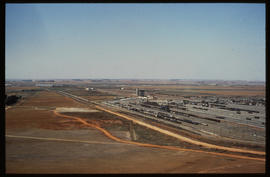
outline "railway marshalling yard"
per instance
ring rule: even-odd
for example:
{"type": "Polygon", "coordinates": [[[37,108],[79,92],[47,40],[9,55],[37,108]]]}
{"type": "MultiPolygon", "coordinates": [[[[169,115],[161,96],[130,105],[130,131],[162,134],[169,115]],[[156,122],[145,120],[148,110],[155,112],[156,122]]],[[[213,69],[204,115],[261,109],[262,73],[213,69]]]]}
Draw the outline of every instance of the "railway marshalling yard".
{"type": "Polygon", "coordinates": [[[265,94],[264,86],[253,85],[249,86],[207,86],[155,84],[134,84],[88,83],[77,81],[68,85],[53,87],[39,87],[23,82],[6,87],[6,95],[16,94],[23,97],[17,103],[6,107],[6,173],[126,173],[265,173],[265,94]],[[145,90],[145,96],[137,96],[135,92],[136,87],[145,90]]]}

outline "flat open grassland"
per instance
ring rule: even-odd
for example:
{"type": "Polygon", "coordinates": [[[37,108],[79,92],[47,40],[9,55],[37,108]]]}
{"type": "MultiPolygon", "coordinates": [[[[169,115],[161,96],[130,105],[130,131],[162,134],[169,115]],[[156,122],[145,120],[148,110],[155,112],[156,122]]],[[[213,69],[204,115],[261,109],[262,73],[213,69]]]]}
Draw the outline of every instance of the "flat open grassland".
{"type": "MultiPolygon", "coordinates": [[[[46,91],[42,91],[24,100],[20,107],[13,106],[6,111],[6,172],[9,173],[116,173],[265,173],[265,162],[261,161],[235,158],[220,156],[204,153],[193,152],[144,147],[117,142],[107,137],[95,128],[88,127],[76,121],[55,115],[49,107],[82,107],[86,108],[86,106],[53,92],[46,91]]],[[[130,123],[104,112],[93,112],[91,113],[76,113],[77,116],[89,121],[95,121],[114,135],[127,140],[131,140],[130,133],[130,123]]],[[[147,130],[150,135],[146,135],[143,128],[133,125],[138,133],[138,142],[142,137],[144,142],[158,141],[159,138],[150,136],[160,136],[151,130],[147,130]]],[[[95,109],[91,105],[89,109],[95,109]]],[[[74,113],[65,113],[68,114],[76,114],[74,113]]]]}

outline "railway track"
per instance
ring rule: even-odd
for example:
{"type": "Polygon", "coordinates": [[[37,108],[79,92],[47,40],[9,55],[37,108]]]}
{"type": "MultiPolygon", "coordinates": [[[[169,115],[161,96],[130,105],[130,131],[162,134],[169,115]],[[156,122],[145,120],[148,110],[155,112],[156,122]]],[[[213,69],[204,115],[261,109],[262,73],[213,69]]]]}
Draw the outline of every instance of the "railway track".
{"type": "Polygon", "coordinates": [[[265,158],[250,157],[246,156],[230,154],[214,152],[204,151],[200,150],[186,149],[173,146],[166,146],[158,145],[143,143],[135,142],[121,139],[112,135],[106,130],[94,124],[91,124],[79,117],[64,115],[59,113],[55,111],[53,111],[55,115],[65,118],[73,119],[85,125],[90,127],[95,128],[103,133],[104,133],[104,135],[113,140],[119,142],[123,143],[130,144],[147,147],[156,148],[167,149],[171,150],[184,151],[201,153],[205,153],[219,156],[223,156],[227,157],[245,159],[261,161],[265,161],[265,158]]]}
{"type": "Polygon", "coordinates": [[[135,119],[117,112],[112,111],[101,107],[99,106],[95,106],[97,109],[113,114],[126,119],[133,121],[133,122],[143,126],[159,132],[170,136],[186,142],[192,144],[196,145],[201,146],[212,149],[216,149],[228,151],[233,152],[247,153],[259,155],[265,155],[265,152],[259,151],[250,150],[234,148],[227,147],[215,145],[207,143],[202,142],[188,138],[172,132],[160,128],[149,124],[135,119]]]}
{"type": "MultiPolygon", "coordinates": [[[[80,102],[90,104],[88,103],[93,103],[97,109],[113,114],[126,119],[143,126],[159,132],[178,139],[182,141],[196,145],[205,147],[210,149],[214,149],[223,150],[231,152],[245,153],[259,155],[265,155],[265,153],[266,152],[243,149],[228,147],[220,146],[203,142],[185,137],[175,133],[160,128],[141,121],[140,121],[129,116],[124,115],[120,113],[109,110],[100,106],[97,102],[89,101],[83,98],[64,92],[60,91],[60,94],[70,97],[78,101],[79,100],[80,102]]],[[[122,140],[116,137],[114,137],[108,132],[106,130],[96,126],[88,123],[82,119],[81,118],[63,115],[60,114],[55,111],[54,112],[55,114],[63,117],[75,119],[80,122],[86,125],[93,127],[93,126],[104,133],[107,136],[116,141],[123,142],[130,142],[125,140],[122,140]]],[[[175,147],[170,147],[170,149],[173,149],[177,147],[175,147]]],[[[254,158],[256,159],[260,159],[262,160],[264,158],[254,158]]],[[[154,145],[150,147],[155,147],[158,145],[154,145]]],[[[252,157],[243,156],[243,157],[252,158],[252,157]]],[[[137,142],[131,142],[133,143],[138,144],[137,142]]],[[[143,143],[138,143],[141,145],[143,145],[143,143]]],[[[149,147],[150,144],[145,145],[149,147]]],[[[202,152],[208,152],[206,151],[199,151],[202,152]]]]}

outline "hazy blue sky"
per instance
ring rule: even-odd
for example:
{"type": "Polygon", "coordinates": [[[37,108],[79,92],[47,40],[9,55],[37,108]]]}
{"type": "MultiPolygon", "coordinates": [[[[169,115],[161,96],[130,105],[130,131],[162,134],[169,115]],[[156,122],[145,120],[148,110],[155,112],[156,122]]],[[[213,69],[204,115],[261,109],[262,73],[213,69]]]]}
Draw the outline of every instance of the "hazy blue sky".
{"type": "Polygon", "coordinates": [[[149,78],[172,79],[202,79],[257,80],[265,81],[265,4],[221,4],[216,4],[6,4],[6,78],[38,79],[59,78],[149,78]]]}

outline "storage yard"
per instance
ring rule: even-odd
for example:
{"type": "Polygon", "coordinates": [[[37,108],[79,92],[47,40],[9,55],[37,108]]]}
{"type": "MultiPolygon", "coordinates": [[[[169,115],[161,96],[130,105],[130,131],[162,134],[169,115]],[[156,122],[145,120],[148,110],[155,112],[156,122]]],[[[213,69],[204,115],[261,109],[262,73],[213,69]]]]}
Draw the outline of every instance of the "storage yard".
{"type": "MultiPolygon", "coordinates": [[[[262,105],[253,105],[255,106],[236,104],[224,103],[220,101],[210,101],[196,97],[191,100],[183,99],[185,100],[150,100],[146,98],[130,98],[104,102],[107,106],[117,107],[123,110],[146,117],[153,120],[192,131],[195,133],[208,135],[226,137],[260,143],[265,143],[265,108],[262,102],[257,103],[255,100],[254,103],[262,105]]],[[[227,99],[229,103],[232,99],[227,99]]]]}
{"type": "Polygon", "coordinates": [[[34,82],[11,82],[6,88],[6,94],[21,96],[18,102],[6,108],[6,173],[265,173],[265,98],[263,86],[228,86],[184,85],[173,83],[154,82],[148,81],[114,81],[102,80],[98,82],[89,80],[74,80],[72,81],[55,81],[50,84],[38,85],[34,82]],[[234,90],[240,94],[229,94],[234,90]]]}

